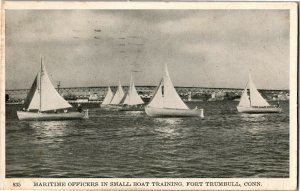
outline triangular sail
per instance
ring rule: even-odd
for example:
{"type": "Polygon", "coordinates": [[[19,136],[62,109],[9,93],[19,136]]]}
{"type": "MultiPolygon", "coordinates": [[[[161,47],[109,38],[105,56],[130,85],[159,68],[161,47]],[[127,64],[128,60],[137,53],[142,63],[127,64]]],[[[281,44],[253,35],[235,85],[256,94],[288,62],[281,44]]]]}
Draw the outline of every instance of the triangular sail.
{"type": "Polygon", "coordinates": [[[169,76],[169,74],[168,69],[166,64],[165,66],[165,74],[163,78],[164,92],[164,97],[163,95],[164,101],[164,108],[185,109],[189,109],[177,93],[175,89],[169,76]]]}
{"type": "Polygon", "coordinates": [[[248,90],[248,86],[247,88],[248,84],[244,90],[242,95],[238,106],[243,107],[250,107],[250,99],[247,92],[248,90]]]}
{"type": "Polygon", "coordinates": [[[158,87],[153,97],[148,105],[148,106],[157,108],[161,108],[180,109],[189,109],[181,99],[179,95],[177,93],[173,85],[169,76],[169,71],[168,73],[167,65],[165,65],[165,74],[158,87]],[[164,89],[163,93],[162,91],[162,85],[164,89]]]}
{"type": "Polygon", "coordinates": [[[131,80],[129,89],[126,95],[126,97],[123,103],[123,104],[130,105],[135,105],[142,104],[144,103],[140,96],[139,96],[135,87],[132,75],[131,76],[131,80]]]}
{"type": "Polygon", "coordinates": [[[37,99],[39,95],[37,96],[35,96],[36,92],[39,92],[37,91],[38,87],[38,80],[39,74],[36,75],[38,76],[36,76],[29,92],[24,103],[24,105],[25,109],[39,109],[39,101],[35,100],[34,99],[34,98],[37,99]],[[32,104],[35,103],[37,104],[32,104]],[[30,107],[31,104],[31,108],[30,107]],[[34,106],[35,105],[37,106],[34,106]]]}
{"type": "Polygon", "coordinates": [[[162,80],[161,80],[158,87],[157,88],[153,96],[148,105],[150,107],[159,108],[163,108],[163,104],[164,106],[163,102],[162,87],[162,80]]]}
{"type": "Polygon", "coordinates": [[[124,104],[128,104],[129,102],[129,94],[127,91],[126,95],[125,95],[120,103],[124,104]]]}
{"type": "Polygon", "coordinates": [[[111,100],[112,102],[113,94],[111,90],[109,86],[108,89],[108,90],[106,95],[101,105],[106,105],[110,104],[111,100]]]}
{"type": "Polygon", "coordinates": [[[134,80],[132,83],[132,87],[130,92],[129,93],[129,105],[131,105],[144,104],[144,102],[138,94],[134,84],[134,80]]]}
{"type": "Polygon", "coordinates": [[[249,75],[249,82],[250,96],[251,106],[270,106],[268,102],[264,99],[258,91],[253,82],[250,73],[249,75]]]}
{"type": "Polygon", "coordinates": [[[119,85],[117,90],[111,102],[110,103],[110,104],[115,105],[120,104],[120,103],[122,100],[124,96],[124,93],[121,85],[119,81],[119,85]]]}
{"type": "Polygon", "coordinates": [[[63,99],[63,98],[56,90],[53,86],[49,78],[45,68],[43,64],[42,64],[41,68],[40,85],[40,94],[41,99],[40,102],[41,106],[40,107],[40,111],[46,111],[60,109],[68,108],[72,107],[67,101],[63,99]]]}

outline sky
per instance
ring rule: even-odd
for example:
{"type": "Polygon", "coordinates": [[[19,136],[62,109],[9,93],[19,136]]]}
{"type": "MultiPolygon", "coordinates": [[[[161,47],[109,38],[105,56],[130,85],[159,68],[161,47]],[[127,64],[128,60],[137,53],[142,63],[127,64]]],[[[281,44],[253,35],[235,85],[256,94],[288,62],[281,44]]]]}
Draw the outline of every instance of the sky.
{"type": "Polygon", "coordinates": [[[289,89],[289,10],[283,10],[7,10],[6,14],[5,49],[6,89],[29,89],[40,67],[40,63],[42,58],[52,82],[55,86],[59,80],[62,87],[75,87],[117,85],[119,81],[124,85],[128,85],[130,81],[130,71],[135,70],[134,77],[136,85],[158,85],[164,71],[164,64],[168,65],[170,76],[175,86],[199,87],[234,88],[244,88],[250,72],[258,89],[289,89]]]}

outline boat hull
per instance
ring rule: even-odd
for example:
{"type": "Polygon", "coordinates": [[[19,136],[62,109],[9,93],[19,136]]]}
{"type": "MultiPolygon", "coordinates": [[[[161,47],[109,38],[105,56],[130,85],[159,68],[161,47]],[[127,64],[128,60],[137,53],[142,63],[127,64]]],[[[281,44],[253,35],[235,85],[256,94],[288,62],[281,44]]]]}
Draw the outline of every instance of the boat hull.
{"type": "Polygon", "coordinates": [[[112,111],[144,111],[144,107],[142,106],[131,106],[115,105],[101,105],[101,108],[105,110],[112,111]]]}
{"type": "Polygon", "coordinates": [[[144,105],[128,105],[121,107],[119,111],[144,111],[145,109],[144,105]]]}
{"type": "Polygon", "coordinates": [[[121,109],[122,107],[119,105],[101,105],[101,107],[100,105],[101,109],[111,111],[117,111],[121,109]]]}
{"type": "Polygon", "coordinates": [[[77,112],[59,113],[45,113],[31,112],[17,111],[17,115],[19,119],[20,120],[33,121],[37,121],[56,120],[72,120],[88,118],[88,111],[81,112],[77,112]]]}
{"type": "Polygon", "coordinates": [[[146,109],[142,108],[122,108],[118,111],[143,111],[146,109]]]}
{"type": "Polygon", "coordinates": [[[245,113],[254,113],[252,114],[259,113],[279,113],[283,110],[281,108],[275,107],[242,107],[238,106],[237,108],[238,112],[245,113]]]}
{"type": "Polygon", "coordinates": [[[152,117],[204,117],[203,113],[203,109],[192,109],[194,110],[186,109],[175,109],[165,108],[161,108],[145,107],[145,110],[146,114],[152,117]]]}

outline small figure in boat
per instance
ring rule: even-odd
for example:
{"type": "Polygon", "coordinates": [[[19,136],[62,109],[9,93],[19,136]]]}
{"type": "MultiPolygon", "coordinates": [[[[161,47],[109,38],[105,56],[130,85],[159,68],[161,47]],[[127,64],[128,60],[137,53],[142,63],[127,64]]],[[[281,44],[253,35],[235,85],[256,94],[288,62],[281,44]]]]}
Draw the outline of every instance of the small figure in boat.
{"type": "Polygon", "coordinates": [[[280,106],[279,102],[278,100],[276,107],[279,108],[280,106]]]}
{"type": "Polygon", "coordinates": [[[81,104],[78,104],[78,109],[77,107],[78,112],[82,112],[82,108],[81,104]]]}

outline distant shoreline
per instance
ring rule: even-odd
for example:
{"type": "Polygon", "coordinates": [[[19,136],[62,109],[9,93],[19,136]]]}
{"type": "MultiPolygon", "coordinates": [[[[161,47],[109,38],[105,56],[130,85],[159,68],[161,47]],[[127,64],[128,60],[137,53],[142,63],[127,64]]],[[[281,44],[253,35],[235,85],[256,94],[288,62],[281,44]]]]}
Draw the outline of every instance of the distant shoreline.
{"type": "MultiPolygon", "coordinates": [[[[192,86],[175,86],[176,89],[184,88],[189,89],[199,88],[204,89],[218,89],[235,90],[242,90],[245,88],[238,88],[220,87],[210,87],[192,86]]],[[[77,86],[79,87],[74,86],[72,87],[62,87],[58,88],[61,90],[66,89],[70,89],[87,88],[91,88],[89,89],[96,88],[106,88],[109,86],[77,86]]],[[[135,87],[138,89],[139,88],[155,88],[158,86],[154,85],[143,85],[145,86],[139,85],[141,86],[136,85],[135,87]]],[[[288,89],[260,89],[258,90],[265,91],[291,91],[288,89]]],[[[15,89],[7,89],[4,91],[25,91],[30,89],[28,88],[19,88],[15,89]]],[[[111,88],[115,88],[119,85],[112,85],[114,86],[110,86],[111,88]]],[[[129,87],[128,85],[124,85],[123,87],[129,87]]]]}

